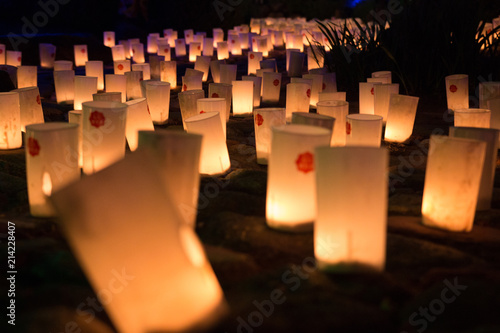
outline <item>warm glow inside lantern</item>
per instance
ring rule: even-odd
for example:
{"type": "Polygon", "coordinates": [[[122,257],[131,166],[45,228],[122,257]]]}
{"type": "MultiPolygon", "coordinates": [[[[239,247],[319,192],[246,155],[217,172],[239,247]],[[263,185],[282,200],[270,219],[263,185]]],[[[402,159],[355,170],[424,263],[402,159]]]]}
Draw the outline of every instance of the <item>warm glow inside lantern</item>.
{"type": "Polygon", "coordinates": [[[205,98],[205,94],[203,90],[191,90],[189,91],[184,91],[179,93],[178,96],[179,103],[183,125],[183,126],[186,131],[186,126],[185,121],[189,118],[198,114],[197,107],[197,99],[205,98]]]}
{"type": "Polygon", "coordinates": [[[253,109],[253,103],[254,85],[252,81],[232,81],[232,94],[233,112],[233,116],[238,117],[247,116],[252,115],[253,109]]]}
{"type": "Polygon", "coordinates": [[[146,98],[142,98],[124,102],[127,106],[126,126],[125,133],[127,142],[129,147],[131,151],[135,151],[138,146],[138,132],[142,130],[147,131],[154,131],[154,126],[151,117],[146,98]]]}
{"type": "Polygon", "coordinates": [[[156,81],[149,81],[145,83],[146,91],[146,98],[149,110],[151,114],[151,118],[155,124],[162,124],[168,121],[169,116],[170,98],[170,85],[168,82],[156,81]]]}
{"type": "Polygon", "coordinates": [[[88,58],[87,45],[74,45],[74,62],[77,67],[85,66],[85,64],[88,60],[88,58]]]}
{"type": "Polygon", "coordinates": [[[176,61],[161,61],[160,64],[160,79],[161,81],[170,83],[170,88],[173,89],[177,88],[177,65],[176,61]]]}
{"type": "Polygon", "coordinates": [[[331,142],[331,146],[344,146],[346,142],[346,131],[345,126],[347,120],[346,118],[349,112],[349,106],[348,102],[337,100],[332,100],[328,101],[322,101],[317,103],[317,114],[329,116],[335,118],[335,120],[331,142]]]}
{"type": "Polygon", "coordinates": [[[18,67],[22,65],[22,53],[21,51],[17,51],[7,50],[6,53],[6,64],[11,66],[18,67]]]}
{"type": "Polygon", "coordinates": [[[115,32],[113,31],[104,31],[103,34],[103,41],[104,45],[108,47],[112,47],[115,46],[115,32]]]}
{"type": "Polygon", "coordinates": [[[374,114],[374,86],[380,84],[382,84],[378,82],[359,82],[359,114],[374,114]]]}
{"type": "Polygon", "coordinates": [[[61,218],[61,227],[84,271],[118,331],[126,333],[139,332],[204,331],[219,318],[225,305],[222,291],[206,257],[201,244],[193,230],[184,224],[171,194],[166,191],[161,182],[161,172],[154,169],[155,159],[144,152],[134,152],[124,160],[99,173],[93,175],[54,194],[52,200],[61,218]],[[104,291],[115,285],[117,277],[124,280],[120,291],[112,294],[112,302],[104,291]]]}
{"type": "Polygon", "coordinates": [[[422,206],[422,221],[424,225],[430,226],[452,231],[471,231],[473,224],[485,155],[486,143],[482,141],[435,135],[431,135],[426,170],[422,206]]]}
{"type": "Polygon", "coordinates": [[[305,74],[302,76],[304,79],[308,79],[312,80],[311,89],[310,106],[316,107],[317,102],[318,104],[319,98],[319,94],[322,90],[323,82],[323,75],[319,74],[305,74]]]}
{"type": "Polygon", "coordinates": [[[78,124],[78,165],[80,169],[83,165],[82,144],[83,140],[82,121],[82,111],[80,110],[72,110],[68,112],[68,121],[69,123],[78,124]]]}
{"type": "Polygon", "coordinates": [[[278,103],[280,98],[281,85],[282,79],[282,74],[275,72],[263,72],[262,91],[262,103],[278,103]]]}
{"type": "Polygon", "coordinates": [[[0,137],[0,149],[16,149],[22,147],[21,117],[19,93],[15,92],[0,92],[0,128],[2,129],[0,137]]]}
{"type": "Polygon", "coordinates": [[[385,141],[403,142],[410,138],[412,133],[417,109],[419,98],[415,97],[396,94],[392,94],[390,99],[384,138],[385,141]]]}
{"type": "Polygon", "coordinates": [[[267,224],[272,228],[289,231],[307,231],[312,230],[313,222],[316,218],[316,196],[314,150],[316,146],[330,146],[331,131],[320,127],[301,125],[284,125],[272,128],[271,152],[269,159],[266,204],[266,216],[267,224]]]}
{"type": "Polygon", "coordinates": [[[261,94],[260,94],[262,87],[262,78],[257,76],[242,76],[242,81],[252,81],[254,85],[253,86],[253,107],[259,107],[261,102],[261,94]]]}
{"type": "Polygon", "coordinates": [[[103,62],[101,61],[87,61],[85,65],[85,75],[91,77],[97,77],[97,89],[100,90],[104,90],[104,81],[103,66],[103,62]]]}
{"type": "Polygon", "coordinates": [[[38,123],[43,123],[44,119],[40,95],[38,87],[29,87],[13,90],[19,93],[19,99],[21,114],[21,129],[24,133],[26,125],[38,123]]]}
{"type": "Polygon", "coordinates": [[[447,103],[448,110],[462,109],[469,108],[469,86],[468,75],[464,74],[458,74],[454,75],[446,76],[445,79],[447,103]]]}
{"type": "Polygon", "coordinates": [[[64,102],[69,103],[73,103],[75,95],[75,74],[74,70],[63,70],[59,71],[54,71],[53,76],[54,74],[54,80],[55,92],[57,103],[62,103],[64,102]]]}
{"type": "Polygon", "coordinates": [[[202,82],[206,82],[208,78],[211,57],[207,56],[197,56],[196,59],[194,69],[203,72],[202,82]]]}
{"type": "Polygon", "coordinates": [[[458,109],[454,110],[454,126],[467,127],[490,128],[491,112],[489,109],[483,109],[469,108],[467,109],[458,109]]]}
{"type": "Polygon", "coordinates": [[[256,160],[258,164],[267,165],[271,147],[271,133],[272,127],[286,124],[286,108],[259,108],[254,110],[254,128],[255,132],[256,154],[256,160]]]}
{"type": "Polygon", "coordinates": [[[199,90],[201,90],[203,86],[202,85],[202,81],[203,73],[196,74],[194,73],[189,74],[186,71],[186,75],[182,77],[182,91],[199,90]]]}
{"type": "Polygon", "coordinates": [[[383,122],[385,123],[387,119],[388,109],[389,111],[389,105],[390,99],[392,94],[399,94],[399,84],[395,83],[396,84],[378,84],[374,86],[374,114],[378,115],[383,117],[383,122]]]}
{"type": "Polygon", "coordinates": [[[83,76],[74,76],[74,110],[82,110],[82,103],[88,101],[92,101],[93,99],[92,95],[97,92],[97,84],[98,80],[97,77],[83,76]]]}
{"type": "Polygon", "coordinates": [[[56,52],[56,46],[52,44],[44,43],[40,43],[39,46],[40,66],[43,68],[52,68],[54,67],[54,63],[56,52]]]}
{"type": "Polygon", "coordinates": [[[311,91],[310,85],[306,83],[289,83],[286,87],[286,114],[287,120],[291,120],[292,112],[309,112],[310,101],[311,91]]]}
{"type": "Polygon", "coordinates": [[[362,269],[383,270],[385,265],[387,224],[387,172],[389,155],[386,149],[370,147],[317,147],[316,152],[316,192],[318,212],[314,227],[314,251],[319,268],[323,270],[342,271],[350,271],[362,269]]]}
{"type": "Polygon", "coordinates": [[[127,91],[127,82],[126,77],[125,75],[107,74],[105,76],[105,84],[106,92],[119,92],[121,97],[121,102],[125,102],[126,101],[127,91]]]}
{"type": "Polygon", "coordinates": [[[201,44],[198,42],[193,42],[189,44],[189,61],[191,62],[195,62],[197,56],[201,56],[202,53],[201,48],[201,44]]]}
{"type": "Polygon", "coordinates": [[[197,100],[197,113],[200,114],[208,112],[218,112],[220,117],[222,128],[223,128],[224,138],[226,138],[226,100],[223,98],[201,98],[197,100]]]}
{"type": "Polygon", "coordinates": [[[263,57],[262,52],[257,52],[252,51],[248,52],[248,68],[247,73],[248,75],[252,74],[256,74],[256,70],[260,69],[260,63],[263,59],[263,57]]]}
{"type": "Polygon", "coordinates": [[[133,43],[132,45],[131,43],[132,53],[132,59],[135,63],[139,64],[140,63],[145,63],[144,46],[142,43],[133,43]]]}
{"type": "Polygon", "coordinates": [[[143,81],[143,76],[142,78],[143,72],[141,71],[130,71],[125,73],[126,78],[127,96],[127,100],[135,99],[143,97],[142,92],[141,85],[141,81],[143,81]]]}
{"type": "Polygon", "coordinates": [[[26,126],[25,148],[27,187],[31,215],[38,217],[47,217],[56,215],[53,207],[48,200],[53,191],[57,191],[70,183],[77,181],[80,177],[78,146],[78,124],[67,123],[51,122],[51,123],[33,124],[26,126]]]}
{"type": "Polygon", "coordinates": [[[32,87],[37,86],[37,67],[35,66],[21,66],[17,68],[17,87],[20,88],[32,87]]]}
{"type": "Polygon", "coordinates": [[[226,122],[229,121],[230,114],[232,101],[232,85],[230,84],[218,83],[210,83],[209,86],[208,97],[211,98],[224,98],[226,102],[226,113],[225,111],[226,118],[226,122]]]}
{"type": "Polygon", "coordinates": [[[369,146],[380,147],[381,143],[383,121],[381,116],[369,114],[352,114],[346,116],[346,146],[369,146]]]}

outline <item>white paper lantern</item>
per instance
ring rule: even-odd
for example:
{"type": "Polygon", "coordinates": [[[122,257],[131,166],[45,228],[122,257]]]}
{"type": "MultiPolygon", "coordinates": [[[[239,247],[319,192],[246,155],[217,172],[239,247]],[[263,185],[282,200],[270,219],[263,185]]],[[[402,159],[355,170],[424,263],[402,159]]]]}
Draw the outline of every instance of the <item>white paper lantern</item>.
{"type": "Polygon", "coordinates": [[[103,34],[103,44],[108,47],[114,47],[115,45],[115,32],[113,31],[104,31],[103,34]]]}
{"type": "Polygon", "coordinates": [[[131,71],[131,65],[130,60],[120,60],[118,61],[114,61],[114,74],[120,75],[124,75],[127,72],[131,71]]]}
{"type": "Polygon", "coordinates": [[[185,121],[189,118],[198,114],[197,107],[197,100],[201,98],[205,98],[205,94],[203,90],[191,90],[189,91],[185,91],[178,94],[179,103],[183,125],[183,126],[186,131],[186,126],[185,121]]]}
{"type": "Polygon", "coordinates": [[[447,101],[448,110],[452,111],[456,109],[460,109],[469,108],[469,86],[468,75],[464,74],[459,74],[455,75],[445,76],[446,91],[447,101]]]}
{"type": "Polygon", "coordinates": [[[58,61],[54,61],[54,71],[73,70],[73,63],[72,61],[64,60],[56,60],[58,61]]]}
{"type": "Polygon", "coordinates": [[[138,146],[138,131],[154,131],[154,127],[153,123],[146,98],[141,98],[125,102],[127,106],[127,110],[126,125],[125,134],[128,145],[131,151],[135,151],[138,146]]]}
{"type": "Polygon", "coordinates": [[[387,114],[389,109],[389,105],[390,99],[392,94],[399,94],[399,84],[395,84],[378,84],[374,86],[374,114],[379,115],[383,117],[383,122],[385,123],[387,119],[387,114]]]}
{"type": "Polygon", "coordinates": [[[485,155],[486,143],[481,141],[459,138],[431,135],[425,177],[422,205],[422,221],[424,225],[430,226],[452,231],[471,231],[473,224],[485,155]]]}
{"type": "Polygon", "coordinates": [[[319,98],[319,102],[323,101],[336,100],[342,101],[346,101],[346,92],[321,92],[318,94],[319,98]]]}
{"type": "Polygon", "coordinates": [[[76,67],[86,66],[85,65],[88,60],[88,56],[87,45],[74,45],[74,62],[76,67]]]}
{"type": "Polygon", "coordinates": [[[132,53],[132,60],[136,63],[145,63],[144,46],[142,43],[133,43],[132,45],[131,43],[132,53]]]}
{"type": "Polygon", "coordinates": [[[40,95],[38,87],[29,87],[13,90],[19,94],[19,99],[21,114],[21,130],[25,132],[26,125],[38,123],[43,123],[44,119],[40,95]]]}
{"type": "Polygon", "coordinates": [[[291,77],[298,77],[302,76],[305,54],[300,52],[291,52],[290,55],[288,74],[291,77]]]}
{"type": "Polygon", "coordinates": [[[274,72],[264,72],[263,75],[262,98],[262,102],[267,103],[278,103],[280,98],[281,85],[282,79],[282,74],[274,72]]]}
{"type": "Polygon", "coordinates": [[[126,101],[127,93],[127,79],[125,75],[107,74],[105,76],[105,87],[106,92],[116,92],[120,93],[121,101],[122,103],[126,101]]]}
{"type": "Polygon", "coordinates": [[[142,98],[141,81],[143,81],[143,72],[141,71],[130,71],[125,73],[126,78],[127,94],[127,100],[142,98]]]}
{"type": "Polygon", "coordinates": [[[224,63],[226,61],[222,60],[214,60],[210,62],[210,72],[214,83],[220,83],[220,65],[224,63]]]}
{"type": "Polygon", "coordinates": [[[229,57],[229,52],[228,43],[224,41],[222,41],[217,43],[217,59],[220,60],[228,59],[229,57]]]}
{"type": "Polygon", "coordinates": [[[97,77],[97,88],[100,92],[100,90],[104,90],[104,81],[103,66],[103,62],[101,61],[87,61],[85,65],[85,75],[89,77],[97,77]]]}
{"type": "Polygon", "coordinates": [[[158,33],[150,33],[147,37],[147,53],[152,54],[154,54],[158,52],[158,38],[160,37],[158,33]]]}
{"type": "Polygon", "coordinates": [[[197,113],[200,114],[210,112],[218,112],[219,114],[222,127],[224,136],[226,139],[226,102],[225,98],[201,98],[197,100],[197,113]]]}
{"type": "Polygon", "coordinates": [[[176,61],[161,61],[160,64],[160,79],[161,81],[170,83],[170,88],[174,90],[177,86],[177,65],[176,61]]]}
{"type": "Polygon", "coordinates": [[[417,109],[419,98],[415,97],[396,94],[391,94],[390,100],[384,137],[385,141],[403,142],[410,138],[412,133],[417,109]]]}
{"type": "Polygon", "coordinates": [[[260,106],[261,98],[261,94],[260,94],[262,87],[262,79],[261,77],[253,76],[242,76],[242,81],[252,81],[254,85],[253,86],[253,108],[258,107],[260,106]]]}
{"type": "Polygon", "coordinates": [[[165,58],[164,61],[171,61],[172,55],[172,51],[168,41],[159,41],[158,44],[158,50],[157,54],[160,56],[162,56],[165,58]]]}
{"type": "Polygon", "coordinates": [[[37,67],[35,66],[19,66],[17,69],[17,87],[20,88],[32,87],[37,86],[37,67]]]}
{"type": "Polygon", "coordinates": [[[194,69],[203,72],[202,82],[206,82],[208,78],[210,62],[211,61],[211,57],[207,56],[197,56],[196,59],[194,69]]]}
{"type": "Polygon", "coordinates": [[[384,81],[383,83],[386,84],[391,84],[392,82],[392,75],[391,71],[378,71],[372,73],[372,78],[375,78],[380,79],[384,81]]]}
{"type": "Polygon", "coordinates": [[[74,70],[62,70],[60,71],[54,71],[53,76],[54,74],[54,81],[55,91],[57,103],[73,103],[75,96],[75,74],[74,70]]]}
{"type": "Polygon", "coordinates": [[[15,51],[7,50],[6,53],[6,64],[11,66],[18,67],[22,65],[22,52],[20,51],[15,51]]]}
{"type": "Polygon", "coordinates": [[[125,49],[126,48],[122,45],[117,45],[111,47],[113,61],[119,61],[126,60],[125,49]]]}
{"type": "Polygon", "coordinates": [[[170,98],[170,85],[168,82],[154,81],[150,81],[145,83],[146,91],[146,98],[149,109],[153,122],[157,124],[162,124],[168,121],[169,116],[170,98]]]}
{"type": "Polygon", "coordinates": [[[458,109],[454,110],[454,126],[467,127],[473,127],[488,128],[490,127],[491,113],[490,109],[481,109],[469,108],[467,109],[458,109]]]}
{"type": "Polygon", "coordinates": [[[374,96],[375,92],[374,91],[374,86],[382,83],[379,82],[359,82],[359,114],[369,114],[373,115],[375,106],[374,105],[375,101],[374,96]]]}
{"type": "Polygon", "coordinates": [[[310,85],[306,83],[289,83],[286,87],[286,110],[287,120],[291,120],[292,112],[309,112],[310,99],[311,93],[310,85]]]}
{"type": "Polygon", "coordinates": [[[267,165],[271,147],[271,141],[272,127],[286,124],[286,112],[285,108],[259,108],[254,110],[254,124],[256,148],[256,160],[258,164],[267,165]]]}
{"type": "Polygon", "coordinates": [[[349,103],[344,101],[336,100],[331,100],[329,101],[322,101],[317,103],[317,113],[323,115],[335,118],[335,120],[331,142],[331,146],[345,146],[346,142],[346,130],[347,116],[349,112],[349,103]]]}
{"type": "Polygon", "coordinates": [[[40,66],[43,68],[52,68],[54,67],[54,63],[56,52],[56,46],[52,44],[44,43],[40,43],[39,46],[40,66]]]}
{"type": "Polygon", "coordinates": [[[103,92],[99,93],[93,94],[93,101],[105,101],[122,102],[122,99],[121,92],[103,92]]]}
{"type": "Polygon", "coordinates": [[[308,79],[312,80],[311,91],[310,105],[314,107],[315,107],[319,100],[319,94],[322,90],[323,82],[323,75],[319,74],[305,74],[302,76],[304,79],[308,79]]]}
{"type": "Polygon", "coordinates": [[[92,101],[93,99],[92,95],[98,91],[97,86],[98,81],[97,77],[83,76],[74,76],[74,110],[82,110],[82,103],[88,101],[92,101]]]}
{"type": "Polygon", "coordinates": [[[220,67],[220,83],[232,84],[233,83],[231,82],[236,80],[237,69],[237,65],[221,64],[220,67]]]}
{"type": "Polygon", "coordinates": [[[0,136],[0,149],[16,149],[22,147],[21,118],[20,104],[19,97],[19,93],[15,92],[0,92],[0,126],[3,130],[3,135],[0,136]]]}
{"type": "Polygon", "coordinates": [[[198,42],[193,42],[189,44],[189,61],[191,62],[195,62],[197,56],[201,56],[202,51],[201,50],[201,44],[198,42]]]}
{"type": "Polygon", "coordinates": [[[232,81],[232,96],[233,112],[233,116],[240,117],[252,115],[253,109],[253,105],[254,87],[252,81],[232,81]]]}
{"type": "Polygon", "coordinates": [[[381,116],[369,114],[352,114],[346,116],[346,146],[367,146],[380,147],[381,143],[383,119],[381,116]]]}
{"type": "Polygon", "coordinates": [[[186,51],[186,43],[184,39],[176,39],[175,44],[175,51],[176,57],[186,56],[187,52],[186,51]]]}
{"type": "Polygon", "coordinates": [[[210,83],[209,86],[209,90],[208,97],[211,98],[224,98],[226,102],[226,113],[225,111],[226,118],[226,122],[229,121],[230,114],[231,110],[232,98],[232,85],[230,84],[218,83],[210,83]]]}
{"type": "Polygon", "coordinates": [[[260,69],[260,61],[262,61],[263,57],[262,52],[257,52],[252,51],[248,52],[248,68],[247,73],[248,75],[252,74],[256,74],[256,70],[260,69]]]}
{"type": "Polygon", "coordinates": [[[212,38],[205,38],[203,42],[202,49],[202,55],[212,57],[214,53],[214,39],[212,38]]]}

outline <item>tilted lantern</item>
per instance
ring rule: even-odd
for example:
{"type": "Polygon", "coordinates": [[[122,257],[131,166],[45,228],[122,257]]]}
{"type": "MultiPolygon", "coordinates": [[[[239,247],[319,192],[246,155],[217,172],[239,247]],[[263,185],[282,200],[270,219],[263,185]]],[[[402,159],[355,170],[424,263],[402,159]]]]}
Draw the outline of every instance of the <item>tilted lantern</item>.
{"type": "Polygon", "coordinates": [[[120,75],[124,75],[127,72],[131,71],[131,64],[130,60],[120,60],[118,61],[114,61],[113,66],[114,64],[114,74],[120,75]]]}
{"type": "Polygon", "coordinates": [[[29,87],[13,90],[19,94],[19,99],[21,114],[21,129],[24,133],[26,125],[38,123],[43,123],[44,119],[40,95],[38,87],[29,87]]]}
{"type": "Polygon", "coordinates": [[[256,160],[258,164],[267,165],[271,147],[271,141],[272,127],[286,124],[286,108],[259,108],[254,110],[254,128],[255,132],[256,154],[256,160]]]}
{"type": "Polygon", "coordinates": [[[194,69],[203,72],[202,82],[206,82],[207,81],[209,72],[209,69],[211,57],[207,56],[197,56],[196,59],[194,69]]]}
{"type": "Polygon", "coordinates": [[[262,78],[257,76],[242,76],[242,81],[252,81],[254,85],[253,86],[253,107],[259,107],[261,102],[261,94],[260,94],[262,87],[262,78]]]}
{"type": "Polygon", "coordinates": [[[83,121],[82,116],[82,111],[80,110],[72,110],[68,112],[68,121],[69,123],[78,124],[78,164],[79,168],[82,168],[83,164],[82,145],[83,140],[82,121],[83,121]]]}
{"type": "Polygon", "coordinates": [[[134,71],[142,71],[143,74],[142,75],[143,80],[146,81],[151,79],[151,71],[150,64],[148,63],[141,63],[137,64],[132,64],[131,68],[133,72],[134,71]]]}
{"type": "Polygon", "coordinates": [[[410,138],[412,133],[417,109],[419,98],[405,95],[393,94],[390,99],[384,138],[385,141],[403,142],[410,138]]]}
{"type": "Polygon", "coordinates": [[[151,117],[146,98],[141,98],[125,102],[127,106],[126,126],[125,133],[126,139],[129,147],[131,151],[135,151],[138,146],[138,131],[154,131],[154,126],[151,117]]]}
{"type": "Polygon", "coordinates": [[[392,94],[399,94],[399,84],[395,83],[396,84],[378,84],[374,86],[374,114],[378,115],[383,117],[383,122],[385,123],[387,119],[387,114],[388,112],[390,99],[392,94]]]}
{"type": "MultiPolygon", "coordinates": [[[[327,129],[333,133],[334,125],[336,119],[332,117],[325,115],[315,113],[303,112],[293,112],[292,117],[291,124],[299,124],[304,125],[315,126],[327,129]]],[[[330,136],[330,142],[332,139],[330,136]]]]}
{"type": "Polygon", "coordinates": [[[183,126],[186,131],[186,125],[185,121],[189,118],[198,114],[197,107],[197,100],[201,98],[205,98],[205,94],[203,90],[191,90],[189,91],[183,91],[178,94],[179,103],[183,125],[183,126]]]}
{"type": "Polygon", "coordinates": [[[0,126],[3,130],[3,135],[0,136],[0,149],[16,149],[22,147],[21,117],[19,93],[15,92],[0,92],[0,126]]]}
{"type": "Polygon", "coordinates": [[[115,45],[115,32],[113,31],[104,31],[103,34],[103,42],[105,46],[110,47],[114,47],[115,45]]]}

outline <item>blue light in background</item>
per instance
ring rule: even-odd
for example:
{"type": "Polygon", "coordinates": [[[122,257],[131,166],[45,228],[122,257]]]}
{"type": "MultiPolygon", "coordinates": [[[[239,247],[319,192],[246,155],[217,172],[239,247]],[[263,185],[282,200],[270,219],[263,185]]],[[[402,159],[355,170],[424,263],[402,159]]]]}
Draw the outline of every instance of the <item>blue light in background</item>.
{"type": "Polygon", "coordinates": [[[348,0],[346,5],[348,6],[346,7],[353,8],[361,2],[365,1],[363,0],[348,0]]]}

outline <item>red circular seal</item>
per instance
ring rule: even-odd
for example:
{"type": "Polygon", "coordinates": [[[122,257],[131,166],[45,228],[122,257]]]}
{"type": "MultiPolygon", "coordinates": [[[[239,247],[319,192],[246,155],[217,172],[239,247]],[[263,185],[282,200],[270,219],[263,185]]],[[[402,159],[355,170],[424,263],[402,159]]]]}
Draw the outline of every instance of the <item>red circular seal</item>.
{"type": "Polygon", "coordinates": [[[220,96],[216,93],[214,93],[210,96],[213,98],[217,98],[220,96]]]}
{"type": "Polygon", "coordinates": [[[372,87],[371,90],[371,94],[374,95],[374,87],[372,87]]]}
{"type": "Polygon", "coordinates": [[[105,118],[103,114],[101,112],[97,111],[93,111],[90,115],[89,120],[92,126],[98,128],[101,126],[103,126],[105,122],[105,118]]]}
{"type": "Polygon", "coordinates": [[[198,113],[202,114],[206,112],[205,111],[202,110],[198,113]]]}
{"type": "Polygon", "coordinates": [[[273,81],[274,86],[278,86],[280,82],[278,81],[280,80],[276,79],[273,81]]]}
{"type": "Polygon", "coordinates": [[[254,59],[255,57],[255,56],[252,52],[249,56],[250,59],[254,59]]]}
{"type": "Polygon", "coordinates": [[[4,50],[2,49],[0,49],[0,54],[3,54],[4,50]]]}
{"type": "Polygon", "coordinates": [[[82,48],[81,51],[82,54],[86,53],[86,49],[84,48],[82,48]]]}
{"type": "Polygon", "coordinates": [[[185,83],[183,86],[183,91],[187,91],[187,86],[185,83]]]}
{"type": "Polygon", "coordinates": [[[39,155],[40,147],[38,141],[35,139],[30,137],[28,140],[28,151],[30,155],[34,157],[35,156],[39,155]]]}
{"type": "Polygon", "coordinates": [[[311,89],[308,89],[306,92],[308,98],[312,97],[311,96],[311,89]]]}
{"type": "Polygon", "coordinates": [[[346,122],[346,133],[347,135],[351,134],[351,128],[352,130],[351,125],[349,122],[348,122],[346,122]]]}
{"type": "Polygon", "coordinates": [[[256,124],[259,126],[261,126],[263,124],[264,120],[262,116],[262,115],[257,113],[255,119],[256,124]]]}
{"type": "Polygon", "coordinates": [[[167,49],[166,47],[164,50],[164,53],[168,53],[169,51],[168,47],[167,49]]]}
{"type": "Polygon", "coordinates": [[[314,170],[314,158],[313,154],[309,152],[304,152],[306,153],[299,154],[296,161],[295,160],[296,164],[298,170],[302,172],[306,173],[310,172],[314,170]]]}
{"type": "Polygon", "coordinates": [[[458,90],[456,85],[452,85],[450,86],[450,90],[453,94],[454,93],[458,90]]]}

